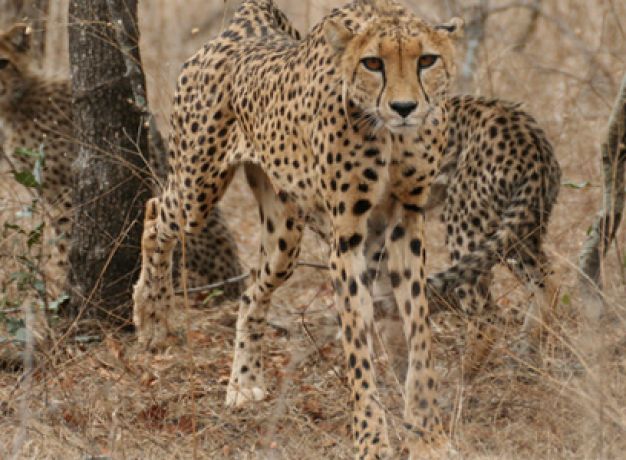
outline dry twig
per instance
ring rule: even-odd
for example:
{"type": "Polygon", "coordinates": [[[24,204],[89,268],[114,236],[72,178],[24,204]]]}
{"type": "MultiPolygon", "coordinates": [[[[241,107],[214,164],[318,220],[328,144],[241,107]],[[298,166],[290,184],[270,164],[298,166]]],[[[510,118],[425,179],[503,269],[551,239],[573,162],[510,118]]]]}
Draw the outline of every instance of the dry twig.
{"type": "Polygon", "coordinates": [[[614,240],[623,216],[625,202],[624,173],[624,168],[626,161],[626,76],[625,74],[609,120],[607,137],[601,148],[602,166],[604,181],[604,188],[602,208],[595,220],[587,239],[579,255],[580,282],[586,294],[590,295],[595,292],[594,285],[601,288],[601,270],[602,260],[614,240]]]}

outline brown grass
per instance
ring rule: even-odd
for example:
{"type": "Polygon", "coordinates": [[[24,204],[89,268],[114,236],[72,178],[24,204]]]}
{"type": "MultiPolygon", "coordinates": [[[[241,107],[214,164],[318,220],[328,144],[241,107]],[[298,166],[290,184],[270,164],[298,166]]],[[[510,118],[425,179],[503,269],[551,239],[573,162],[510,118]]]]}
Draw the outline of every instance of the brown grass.
{"type": "MultiPolygon", "coordinates": [[[[562,293],[555,311],[558,319],[541,350],[542,365],[533,371],[517,361],[513,348],[516,325],[507,330],[492,356],[489,367],[471,384],[463,384],[458,376],[461,359],[459,331],[446,325],[438,327],[436,352],[442,376],[442,401],[449,433],[457,452],[452,458],[623,458],[626,451],[626,312],[624,266],[626,232],[622,229],[604,264],[606,313],[598,322],[584,316],[588,305],[576,294],[577,253],[600,200],[600,164],[598,150],[617,85],[626,69],[626,4],[617,0],[543,0],[537,26],[522,52],[512,50],[531,15],[525,9],[507,9],[490,17],[473,84],[477,93],[520,101],[538,118],[553,143],[567,182],[590,184],[579,189],[563,187],[550,228],[548,249],[554,260],[562,293]]],[[[271,399],[246,410],[232,411],[223,408],[230,363],[236,305],[191,310],[190,344],[156,356],[137,351],[133,336],[103,329],[101,342],[82,344],[68,338],[41,355],[30,380],[19,373],[0,371],[0,458],[89,458],[100,455],[115,458],[283,458],[288,459],[351,458],[348,395],[342,369],[343,359],[335,335],[333,298],[324,272],[301,267],[292,280],[275,295],[267,363],[271,399]]],[[[153,0],[141,3],[142,53],[148,77],[151,102],[165,131],[174,79],[183,60],[219,29],[222,22],[223,2],[200,0],[153,0]]],[[[237,178],[223,202],[224,215],[235,230],[243,261],[253,267],[258,239],[256,207],[241,177],[237,178]]],[[[378,359],[381,390],[388,408],[392,441],[400,446],[400,387],[389,369],[387,356],[378,359]]],[[[498,271],[496,288],[499,304],[505,309],[525,308],[530,296],[507,272],[498,271]]],[[[314,23],[334,1],[289,2],[278,1],[301,28],[314,23]]],[[[447,264],[439,224],[433,214],[428,227],[431,271],[447,264]]],[[[3,177],[0,210],[3,220],[10,219],[25,197],[3,177]]],[[[414,2],[418,11],[430,18],[447,18],[446,6],[471,2],[451,0],[447,2],[414,2]]],[[[305,242],[304,260],[323,260],[324,248],[310,234],[305,242]]],[[[0,243],[4,266],[21,248],[6,240],[0,243]]],[[[507,0],[492,0],[491,7],[511,5],[507,0]]]]}

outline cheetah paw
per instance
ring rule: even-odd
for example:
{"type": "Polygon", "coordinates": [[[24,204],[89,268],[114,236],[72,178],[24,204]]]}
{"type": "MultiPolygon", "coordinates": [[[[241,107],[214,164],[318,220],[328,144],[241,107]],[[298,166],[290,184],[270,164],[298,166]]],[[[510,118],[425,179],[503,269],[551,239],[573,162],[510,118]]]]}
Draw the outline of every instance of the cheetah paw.
{"type": "Polygon", "coordinates": [[[459,458],[458,453],[452,446],[450,442],[447,441],[434,444],[428,444],[422,441],[416,443],[414,442],[409,444],[409,460],[439,460],[459,458]]]}
{"type": "Polygon", "coordinates": [[[226,407],[241,407],[251,402],[264,400],[266,396],[266,390],[258,386],[254,386],[250,388],[242,388],[235,384],[229,384],[226,397],[226,407]]]}

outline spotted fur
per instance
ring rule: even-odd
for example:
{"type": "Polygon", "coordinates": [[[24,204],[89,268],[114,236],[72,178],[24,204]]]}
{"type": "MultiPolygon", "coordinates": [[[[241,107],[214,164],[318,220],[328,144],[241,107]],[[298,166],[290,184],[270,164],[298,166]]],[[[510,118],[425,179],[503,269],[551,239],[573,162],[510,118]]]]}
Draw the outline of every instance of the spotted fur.
{"type": "Polygon", "coordinates": [[[148,202],[143,241],[142,273],[134,292],[135,321],[139,342],[152,350],[162,347],[172,330],[171,250],[180,234],[195,234],[229,185],[236,167],[243,162],[248,181],[259,204],[261,227],[260,258],[252,284],[241,298],[233,364],[226,397],[227,405],[237,406],[266,397],[263,375],[263,339],[272,292],[290,277],[295,267],[305,222],[327,237],[331,244],[330,266],[343,330],[343,343],[352,391],[353,432],[358,459],[391,458],[385,413],[379,402],[370,348],[373,317],[366,260],[363,253],[369,216],[380,215],[388,224],[389,269],[403,278],[393,291],[403,315],[410,365],[406,380],[405,421],[412,434],[407,440],[412,458],[423,458],[444,439],[436,399],[436,378],[431,357],[424,265],[426,250],[423,244],[424,205],[444,147],[447,118],[445,101],[448,84],[455,71],[451,36],[458,34],[459,20],[438,28],[427,24],[390,0],[357,0],[330,13],[302,41],[271,0],[245,0],[227,28],[186,63],[179,78],[171,122],[170,176],[164,193],[148,202]]]}
{"type": "MultiPolygon", "coordinates": [[[[502,262],[526,285],[538,295],[528,311],[523,331],[528,337],[530,346],[536,349],[540,335],[540,326],[549,320],[548,313],[556,295],[548,259],[542,247],[551,213],[559,192],[561,172],[547,137],[534,118],[515,104],[504,101],[468,96],[457,96],[449,100],[448,142],[438,179],[443,191],[439,198],[444,205],[441,217],[446,226],[446,241],[452,266],[429,277],[428,290],[431,311],[454,309],[476,321],[474,337],[470,334],[464,374],[470,377],[482,365],[493,344],[502,319],[490,292],[493,267],[502,262]]],[[[389,311],[393,277],[386,281],[384,272],[376,285],[381,309],[389,311]]],[[[384,252],[375,252],[376,245],[370,248],[372,272],[380,271],[380,259],[385,257],[384,252]]]]}
{"type": "MultiPolygon", "coordinates": [[[[446,242],[453,266],[432,276],[428,281],[434,298],[459,309],[465,314],[484,318],[476,329],[491,343],[496,332],[490,325],[498,321],[497,307],[490,293],[493,266],[501,262],[538,296],[528,311],[523,331],[530,336],[531,346],[536,347],[541,328],[548,320],[549,309],[553,303],[556,289],[552,280],[549,260],[543,249],[549,219],[560,188],[561,171],[551,145],[542,129],[532,116],[515,104],[502,101],[464,96],[451,99],[449,142],[444,162],[448,166],[450,179],[441,219],[446,225],[446,242]]],[[[488,348],[479,345],[474,358],[468,361],[466,372],[470,374],[481,365],[488,348]]]]}
{"type": "MultiPolygon", "coordinates": [[[[72,163],[75,157],[72,132],[71,89],[68,80],[50,80],[39,75],[31,69],[32,56],[29,52],[30,34],[27,25],[18,24],[0,35],[0,121],[4,139],[3,148],[5,159],[13,169],[33,171],[36,158],[16,153],[20,148],[43,153],[45,158],[42,174],[42,197],[46,206],[46,216],[54,233],[49,240],[53,243],[45,246],[53,265],[58,267],[61,274],[55,273],[56,285],[52,291],[53,296],[65,287],[65,275],[67,271],[67,247],[72,225],[72,163]]],[[[212,283],[241,273],[236,245],[229,230],[216,207],[209,216],[201,232],[189,237],[187,241],[187,265],[190,283],[197,285],[212,283]]],[[[223,289],[227,297],[238,297],[243,287],[239,284],[230,284],[223,289]]]]}

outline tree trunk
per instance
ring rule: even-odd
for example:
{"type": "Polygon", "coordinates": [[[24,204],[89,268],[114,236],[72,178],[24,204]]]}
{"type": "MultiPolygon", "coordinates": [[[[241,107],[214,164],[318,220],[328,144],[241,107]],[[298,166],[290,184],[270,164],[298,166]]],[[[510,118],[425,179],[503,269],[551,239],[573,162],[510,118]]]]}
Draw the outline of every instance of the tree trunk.
{"type": "Polygon", "coordinates": [[[580,254],[579,266],[580,270],[580,282],[586,294],[590,294],[601,287],[601,269],[602,261],[615,237],[622,219],[625,201],[624,168],[626,161],[626,75],[624,75],[619,92],[609,119],[607,139],[601,146],[604,186],[602,209],[593,224],[591,230],[580,254]]]}
{"type": "Polygon", "coordinates": [[[70,254],[70,282],[71,300],[67,308],[71,316],[106,317],[117,322],[130,319],[131,289],[139,267],[140,241],[143,218],[143,204],[150,193],[144,171],[148,148],[145,94],[142,100],[135,85],[145,88],[138,47],[137,0],[70,0],[69,15],[72,19],[69,34],[73,97],[73,120],[75,125],[78,151],[73,167],[75,215],[70,254]],[[122,36],[125,42],[120,44],[116,38],[122,36]],[[134,62],[134,68],[127,66],[134,62]]]}

